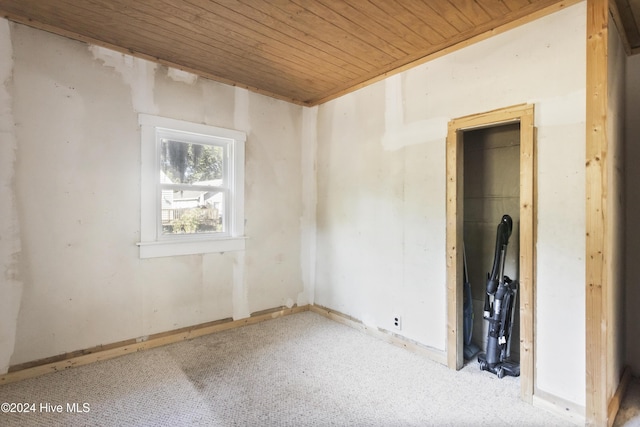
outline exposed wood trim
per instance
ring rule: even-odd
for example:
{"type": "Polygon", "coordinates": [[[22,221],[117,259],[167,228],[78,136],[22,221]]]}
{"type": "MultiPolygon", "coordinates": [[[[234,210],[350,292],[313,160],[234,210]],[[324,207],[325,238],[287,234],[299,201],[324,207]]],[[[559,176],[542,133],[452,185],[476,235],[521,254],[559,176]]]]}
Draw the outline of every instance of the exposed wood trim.
{"type": "Polygon", "coordinates": [[[514,122],[520,122],[520,278],[520,340],[521,398],[531,404],[533,398],[535,381],[534,320],[535,272],[536,210],[535,199],[536,195],[534,105],[521,104],[488,112],[454,119],[449,124],[447,142],[446,182],[447,190],[446,212],[447,224],[446,234],[447,284],[447,365],[453,369],[460,369],[463,362],[462,327],[462,251],[457,249],[462,247],[463,211],[463,161],[462,131],[481,128],[514,122]]]}
{"type": "MultiPolygon", "coordinates": [[[[66,353],[37,360],[10,366],[8,372],[15,372],[52,363],[61,362],[80,356],[84,356],[117,348],[133,345],[139,342],[162,338],[166,336],[190,332],[194,330],[232,322],[232,318],[226,318],[215,321],[155,334],[147,337],[135,338],[98,346],[66,353]]],[[[256,313],[256,315],[262,313],[256,313]]]]}
{"type": "Polygon", "coordinates": [[[456,129],[462,131],[478,129],[504,124],[519,122],[521,115],[534,106],[526,104],[519,104],[512,106],[470,115],[457,118],[451,121],[456,129]]]}
{"type": "Polygon", "coordinates": [[[358,320],[352,317],[334,310],[318,305],[311,305],[308,310],[318,314],[327,318],[358,330],[369,335],[417,354],[444,365],[446,364],[446,359],[445,355],[442,351],[428,347],[406,338],[382,329],[369,327],[358,320]]]}
{"type": "Polygon", "coordinates": [[[607,127],[608,68],[607,64],[609,0],[587,0],[586,115],[586,306],[586,414],[587,425],[604,426],[608,424],[607,389],[607,371],[609,362],[607,347],[608,321],[606,309],[609,288],[607,269],[609,262],[607,219],[607,154],[608,148],[607,127]]]}
{"type": "Polygon", "coordinates": [[[116,347],[109,346],[108,350],[103,350],[77,356],[73,353],[73,357],[58,361],[11,372],[0,376],[0,385],[7,384],[42,375],[117,357],[131,353],[146,350],[227,330],[255,324],[265,321],[293,314],[309,311],[309,305],[291,308],[278,308],[261,312],[244,319],[219,322],[209,323],[188,328],[183,328],[176,331],[167,332],[155,335],[146,340],[116,347]]]}
{"type": "Polygon", "coordinates": [[[386,72],[379,74],[354,85],[351,85],[324,97],[320,99],[309,102],[308,106],[312,106],[319,105],[365,87],[394,75],[405,71],[479,42],[556,12],[583,1],[584,0],[567,0],[559,2],[498,27],[491,28],[480,34],[449,46],[443,48],[431,54],[421,57],[401,66],[393,64],[391,69],[386,72]]]}
{"type": "Polygon", "coordinates": [[[608,406],[608,427],[612,426],[618,412],[620,408],[621,403],[626,394],[627,390],[632,378],[631,370],[629,366],[625,367],[621,380],[615,393],[608,406]]]}
{"type": "MultiPolygon", "coordinates": [[[[533,169],[534,173],[533,180],[533,242],[533,271],[531,276],[533,285],[529,296],[534,305],[537,300],[537,283],[536,274],[538,270],[537,257],[538,219],[538,169],[538,138],[537,129],[534,125],[533,132],[534,143],[533,154],[533,169]]],[[[525,367],[521,362],[521,376],[524,369],[530,372],[531,383],[526,385],[521,382],[521,395],[524,400],[533,403],[533,399],[529,397],[535,395],[536,391],[535,375],[536,357],[536,352],[532,350],[525,367]]],[[[530,313],[532,325],[532,334],[529,338],[531,343],[535,345],[537,338],[535,325],[537,321],[536,311],[532,308],[530,313]]],[[[584,409],[581,414],[584,420],[584,409]]],[[[524,342],[520,345],[527,346],[524,342]]],[[[521,296],[521,305],[522,303],[522,294],[521,296]]],[[[521,317],[521,325],[523,320],[521,317]]]]}
{"type": "Polygon", "coordinates": [[[535,295],[535,262],[536,258],[535,244],[537,240],[535,215],[537,205],[535,196],[536,192],[535,144],[534,107],[532,105],[520,114],[520,231],[520,256],[519,260],[520,272],[520,327],[521,335],[520,346],[521,398],[531,404],[534,388],[534,351],[535,315],[534,309],[535,295]]]}
{"type": "Polygon", "coordinates": [[[459,129],[453,120],[449,125],[448,130],[446,154],[446,260],[447,282],[447,367],[457,370],[462,368],[464,362],[463,357],[463,337],[461,332],[463,323],[462,296],[463,277],[462,268],[462,250],[457,250],[463,246],[463,226],[464,198],[463,177],[462,173],[464,162],[463,140],[458,134],[459,129]]]}

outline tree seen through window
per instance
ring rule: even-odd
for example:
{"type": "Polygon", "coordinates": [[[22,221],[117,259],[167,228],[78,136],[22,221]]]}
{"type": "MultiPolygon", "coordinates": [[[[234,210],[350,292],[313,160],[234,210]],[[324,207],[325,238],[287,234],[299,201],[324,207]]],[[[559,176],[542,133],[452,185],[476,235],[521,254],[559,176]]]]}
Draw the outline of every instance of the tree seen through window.
{"type": "Polygon", "coordinates": [[[162,139],[160,149],[162,196],[162,230],[163,234],[215,233],[224,231],[224,212],[225,196],[223,179],[224,175],[224,160],[225,150],[223,146],[178,141],[166,139],[162,139]]]}

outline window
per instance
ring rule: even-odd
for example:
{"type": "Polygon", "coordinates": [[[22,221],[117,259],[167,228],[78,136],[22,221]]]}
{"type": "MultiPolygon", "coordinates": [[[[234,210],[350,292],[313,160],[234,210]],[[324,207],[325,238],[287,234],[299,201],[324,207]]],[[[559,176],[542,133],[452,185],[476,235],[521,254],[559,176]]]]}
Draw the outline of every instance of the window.
{"type": "Polygon", "coordinates": [[[144,258],[237,250],[244,250],[244,144],[246,137],[243,132],[148,115],[141,114],[138,121],[141,126],[141,228],[140,257],[144,258]]]}

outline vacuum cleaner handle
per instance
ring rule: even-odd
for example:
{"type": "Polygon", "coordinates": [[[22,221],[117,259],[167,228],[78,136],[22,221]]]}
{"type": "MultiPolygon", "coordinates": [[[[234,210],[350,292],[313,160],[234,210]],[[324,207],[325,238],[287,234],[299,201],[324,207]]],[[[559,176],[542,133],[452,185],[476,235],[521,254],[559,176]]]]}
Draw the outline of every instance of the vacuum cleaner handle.
{"type": "Polygon", "coordinates": [[[505,249],[508,244],[509,238],[512,232],[513,222],[511,216],[504,214],[497,228],[496,244],[495,249],[493,265],[491,273],[488,275],[487,286],[487,292],[490,294],[494,294],[498,287],[499,282],[503,273],[501,270],[503,266],[501,264],[501,252],[505,249]]]}

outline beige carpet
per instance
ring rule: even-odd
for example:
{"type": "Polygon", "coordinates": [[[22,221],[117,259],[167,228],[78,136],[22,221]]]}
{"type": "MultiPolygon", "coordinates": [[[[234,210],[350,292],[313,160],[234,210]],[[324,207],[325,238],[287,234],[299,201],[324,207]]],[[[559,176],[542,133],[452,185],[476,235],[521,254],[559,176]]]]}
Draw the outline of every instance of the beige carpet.
{"type": "Polygon", "coordinates": [[[640,427],[640,378],[633,378],[630,383],[614,423],[612,427],[640,427]]]}
{"type": "Polygon", "coordinates": [[[501,378],[478,370],[475,363],[458,372],[313,313],[306,312],[286,317],[134,354],[0,387],[0,402],[35,404],[35,413],[0,413],[0,426],[184,426],[455,426],[571,426],[567,421],[519,400],[519,379],[501,378]],[[61,404],[62,413],[45,412],[47,408],[56,409],[61,404]],[[75,408],[86,412],[68,412],[75,408]]]}

